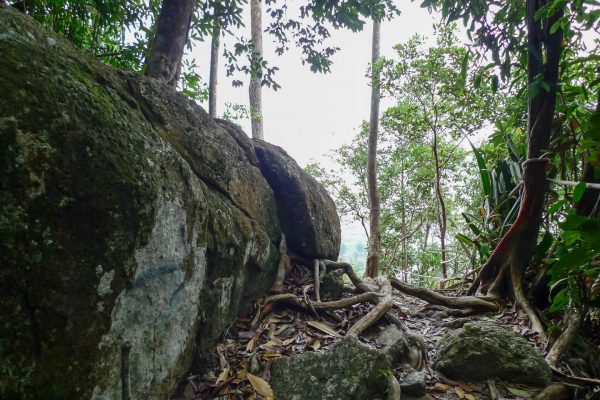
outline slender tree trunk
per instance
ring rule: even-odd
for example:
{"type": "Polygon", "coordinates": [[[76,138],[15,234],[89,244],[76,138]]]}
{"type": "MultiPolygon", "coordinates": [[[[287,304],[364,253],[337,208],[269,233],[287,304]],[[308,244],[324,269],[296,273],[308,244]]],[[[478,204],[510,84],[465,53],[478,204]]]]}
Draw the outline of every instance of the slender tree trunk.
{"type": "Polygon", "coordinates": [[[217,118],[217,94],[218,72],[218,65],[220,41],[220,24],[216,20],[213,28],[211,46],[210,74],[209,79],[209,115],[213,118],[217,118]]]}
{"type": "Polygon", "coordinates": [[[263,57],[262,41],[261,0],[250,0],[251,8],[251,37],[253,45],[253,50],[251,60],[252,68],[252,73],[249,88],[249,95],[252,132],[252,138],[264,140],[263,122],[261,85],[262,71],[260,64],[263,57]]]}
{"type": "Polygon", "coordinates": [[[376,64],[379,58],[380,46],[380,21],[374,20],[373,24],[372,53],[371,106],[368,145],[367,180],[370,209],[370,235],[369,246],[365,276],[372,277],[378,276],[379,268],[380,236],[380,201],[377,184],[377,167],[376,163],[379,117],[380,89],[380,84],[379,73],[376,64]]]}
{"type": "Polygon", "coordinates": [[[181,66],[185,45],[187,41],[192,18],[196,4],[196,0],[163,0],[160,12],[155,27],[155,34],[150,48],[147,57],[145,65],[145,75],[155,78],[164,82],[173,87],[176,87],[181,71],[181,66]]]}
{"type": "Polygon", "coordinates": [[[445,280],[447,278],[446,249],[446,245],[445,241],[446,237],[447,221],[447,212],[441,188],[441,169],[439,160],[438,143],[438,137],[437,132],[434,132],[432,149],[435,165],[435,192],[439,204],[440,210],[438,222],[439,222],[440,236],[441,257],[442,275],[445,280]]]}
{"type": "Polygon", "coordinates": [[[401,215],[402,233],[403,240],[402,241],[402,271],[403,279],[406,283],[406,277],[408,273],[408,257],[407,252],[408,228],[406,225],[406,210],[405,187],[405,170],[403,164],[402,168],[400,185],[401,183],[401,203],[402,211],[401,215]]]}
{"type": "Polygon", "coordinates": [[[527,159],[524,164],[523,187],[519,212],[514,223],[496,247],[487,263],[483,266],[475,282],[469,290],[469,294],[473,294],[481,283],[486,288],[491,284],[490,292],[504,296],[506,283],[512,282],[513,293],[518,302],[522,303],[522,276],[531,261],[535,247],[543,214],[547,185],[546,176],[547,158],[543,158],[543,152],[548,149],[556,103],[556,87],[559,76],[559,67],[562,50],[562,30],[558,29],[554,34],[543,33],[541,22],[547,27],[552,26],[563,14],[561,8],[548,20],[539,21],[534,18],[536,12],[547,2],[535,0],[527,0],[528,58],[528,83],[530,87],[539,74],[543,74],[543,80],[551,87],[550,91],[541,90],[529,103],[528,118],[528,138],[527,159]]]}

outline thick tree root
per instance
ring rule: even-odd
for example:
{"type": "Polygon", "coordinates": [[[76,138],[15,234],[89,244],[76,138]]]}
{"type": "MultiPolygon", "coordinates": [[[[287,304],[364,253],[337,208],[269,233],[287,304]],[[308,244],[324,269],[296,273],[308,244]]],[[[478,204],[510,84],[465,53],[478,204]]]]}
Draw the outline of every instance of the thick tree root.
{"type": "Polygon", "coordinates": [[[566,374],[559,370],[555,367],[551,365],[550,367],[554,376],[567,383],[579,385],[587,385],[596,386],[600,387],[600,379],[596,379],[574,376],[566,374]]]}
{"type": "Polygon", "coordinates": [[[301,309],[307,311],[312,311],[310,304],[316,310],[333,310],[345,308],[357,304],[365,302],[377,303],[380,296],[380,294],[375,292],[367,292],[352,297],[334,301],[322,302],[312,302],[308,303],[294,294],[288,293],[280,294],[269,297],[265,300],[265,304],[273,304],[284,303],[301,309]]]}
{"type": "MultiPolygon", "coordinates": [[[[290,293],[277,294],[267,298],[264,303],[264,310],[270,311],[275,305],[283,304],[316,314],[320,311],[325,311],[346,308],[361,303],[368,302],[375,305],[372,309],[349,328],[346,335],[351,336],[359,335],[383,318],[395,325],[404,333],[411,347],[410,363],[413,368],[420,369],[424,367],[427,359],[427,346],[422,336],[412,332],[407,328],[403,321],[391,312],[393,305],[392,284],[387,276],[381,276],[373,280],[368,278],[364,280],[358,277],[349,263],[326,260],[313,260],[312,264],[314,277],[314,292],[316,301],[311,301],[305,293],[303,298],[290,293]],[[359,293],[353,297],[332,301],[320,301],[320,280],[324,274],[341,268],[349,278],[359,293]]],[[[485,303],[488,309],[493,307],[485,303]]],[[[462,311],[472,310],[470,308],[466,308],[462,311]]]]}
{"type": "Polygon", "coordinates": [[[444,306],[449,308],[469,310],[470,313],[479,312],[495,312],[499,310],[495,297],[482,297],[472,296],[454,297],[446,296],[429,289],[410,285],[403,282],[396,278],[390,278],[392,287],[404,293],[425,301],[431,304],[444,306]]]}
{"type": "Polygon", "coordinates": [[[367,329],[388,313],[388,312],[392,307],[393,303],[392,298],[392,288],[389,279],[386,277],[377,277],[376,281],[379,287],[379,292],[382,296],[377,298],[378,304],[374,307],[348,330],[347,335],[358,335],[367,329]]]}
{"type": "Polygon", "coordinates": [[[499,392],[495,383],[494,379],[488,379],[486,382],[488,386],[490,397],[491,400],[499,400],[502,398],[499,392]]]}
{"type": "Polygon", "coordinates": [[[321,280],[320,271],[320,263],[318,259],[314,259],[314,291],[317,302],[321,302],[320,295],[320,278],[321,280]]]}
{"type": "Polygon", "coordinates": [[[540,319],[535,309],[526,296],[523,289],[523,280],[520,268],[515,263],[511,263],[511,278],[514,297],[516,302],[527,315],[531,323],[533,329],[540,337],[545,342],[547,342],[547,335],[540,319]]]}
{"type": "Polygon", "coordinates": [[[566,314],[565,323],[566,328],[553,344],[545,358],[548,364],[553,367],[557,367],[559,359],[569,347],[581,324],[582,318],[581,314],[571,310],[566,314]]]}

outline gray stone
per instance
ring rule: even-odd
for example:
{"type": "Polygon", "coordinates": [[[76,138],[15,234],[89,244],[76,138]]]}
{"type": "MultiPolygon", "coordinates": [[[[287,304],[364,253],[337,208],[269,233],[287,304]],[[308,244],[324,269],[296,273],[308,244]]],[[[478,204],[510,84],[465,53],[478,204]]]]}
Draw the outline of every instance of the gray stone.
{"type": "Polygon", "coordinates": [[[346,337],[329,350],[324,352],[308,352],[291,357],[283,357],[275,360],[271,368],[271,383],[276,399],[281,400],[359,400],[381,398],[385,398],[389,385],[388,374],[392,372],[383,354],[360,342],[354,337],[346,337]]]}
{"type": "Polygon", "coordinates": [[[322,282],[320,287],[322,296],[338,299],[341,298],[344,288],[344,270],[335,270],[328,273],[323,277],[322,282]]]}
{"type": "Polygon", "coordinates": [[[384,346],[379,350],[387,359],[391,366],[396,367],[404,363],[409,362],[409,350],[410,350],[408,341],[404,333],[395,325],[388,325],[379,334],[376,338],[379,343],[384,346]]]}
{"type": "Polygon", "coordinates": [[[551,370],[541,355],[524,339],[515,333],[494,323],[486,322],[466,323],[462,328],[452,331],[439,340],[434,361],[435,369],[452,379],[471,380],[485,380],[489,378],[498,378],[510,381],[532,384],[543,385],[547,384],[551,378],[551,370]]]}
{"type": "MultiPolygon", "coordinates": [[[[73,398],[114,399],[120,397],[120,355],[123,342],[131,342],[130,365],[132,399],[165,399],[193,365],[201,365],[241,309],[272,286],[279,260],[281,206],[260,169],[250,141],[232,125],[218,124],[193,101],[152,79],[114,70],[82,52],[59,35],[51,33],[23,14],[0,4],[0,261],[0,327],[0,398],[73,398]]],[[[288,208],[327,210],[331,214],[310,213],[321,222],[302,227],[310,218],[298,218],[293,225],[301,235],[310,230],[313,240],[333,234],[339,248],[339,221],[322,186],[295,172],[307,193],[299,208],[289,199],[288,208]]],[[[313,255],[337,256],[334,239],[321,249],[313,255]]]]}
{"type": "Polygon", "coordinates": [[[425,373],[421,371],[410,371],[406,376],[403,381],[400,382],[401,391],[402,393],[418,397],[425,395],[426,389],[426,382],[425,373]]]}
{"type": "Polygon", "coordinates": [[[340,221],[336,209],[335,204],[325,189],[309,174],[305,171],[280,147],[258,140],[254,140],[254,147],[259,160],[261,170],[274,192],[278,207],[281,226],[285,234],[288,247],[304,257],[310,259],[326,259],[337,260],[339,253],[341,241],[340,221]]]}

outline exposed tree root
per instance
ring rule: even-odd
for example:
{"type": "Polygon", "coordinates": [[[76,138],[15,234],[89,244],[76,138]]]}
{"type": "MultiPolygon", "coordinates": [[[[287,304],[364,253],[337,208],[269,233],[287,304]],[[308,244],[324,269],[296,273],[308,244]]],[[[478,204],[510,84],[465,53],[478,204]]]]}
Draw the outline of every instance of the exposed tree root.
{"type": "Polygon", "coordinates": [[[565,324],[566,328],[553,344],[545,358],[548,364],[553,367],[556,367],[560,358],[569,347],[582,322],[582,315],[572,310],[569,310],[565,318],[565,324]]]}
{"type": "Polygon", "coordinates": [[[487,382],[489,392],[491,400],[497,400],[501,399],[501,396],[497,388],[494,380],[492,379],[488,379],[487,382]]]}
{"type": "Polygon", "coordinates": [[[374,280],[369,278],[365,281],[358,277],[350,264],[343,262],[336,262],[328,260],[314,260],[312,264],[313,268],[315,297],[317,301],[311,301],[306,294],[301,298],[291,293],[277,294],[267,298],[264,303],[265,310],[271,310],[276,304],[284,304],[295,307],[307,312],[314,312],[340,309],[364,302],[368,302],[375,305],[369,312],[348,329],[346,335],[359,335],[380,320],[384,318],[396,326],[404,333],[411,347],[410,363],[413,368],[422,369],[427,359],[427,346],[422,336],[412,332],[407,328],[403,321],[390,311],[393,307],[392,286],[389,278],[385,276],[378,277],[374,280]],[[319,299],[320,280],[324,273],[342,269],[354,285],[359,294],[349,298],[324,302],[319,299]]]}
{"type": "Polygon", "coordinates": [[[418,298],[432,304],[444,306],[450,308],[471,310],[474,312],[492,312],[500,310],[496,302],[496,298],[492,297],[482,297],[470,296],[456,297],[446,296],[429,289],[410,285],[403,282],[396,278],[390,278],[390,282],[394,288],[404,293],[418,298]]]}
{"type": "Polygon", "coordinates": [[[564,373],[555,367],[551,365],[550,367],[554,376],[567,383],[575,384],[580,385],[585,385],[600,386],[600,379],[595,379],[575,376],[569,375],[564,373]]]}
{"type": "Polygon", "coordinates": [[[388,313],[391,308],[393,303],[392,298],[392,287],[389,278],[385,277],[377,277],[376,281],[379,287],[379,292],[382,296],[377,298],[378,304],[374,307],[363,317],[358,321],[347,331],[347,335],[357,335],[363,332],[388,313]]]}
{"type": "MultiPolygon", "coordinates": [[[[322,302],[309,302],[315,310],[332,310],[344,308],[357,304],[365,302],[369,302],[376,304],[381,294],[374,292],[365,292],[367,293],[362,293],[355,296],[334,301],[322,302]]],[[[285,293],[272,296],[266,299],[265,304],[272,304],[284,303],[301,309],[307,311],[312,311],[312,310],[307,302],[295,295],[290,293],[285,293]]]]}
{"type": "Polygon", "coordinates": [[[319,302],[321,301],[320,296],[320,278],[321,280],[320,271],[320,263],[318,259],[314,259],[314,287],[315,297],[318,303],[319,302]]]}
{"type": "Polygon", "coordinates": [[[444,318],[449,316],[458,317],[464,317],[477,314],[481,314],[482,311],[471,308],[466,308],[456,309],[434,304],[429,304],[423,308],[419,313],[423,313],[427,311],[437,311],[441,313],[444,318]]]}
{"type": "Polygon", "coordinates": [[[389,388],[387,398],[387,400],[401,400],[401,389],[400,384],[397,379],[393,374],[391,374],[388,379],[389,379],[389,388]]]}
{"type": "Polygon", "coordinates": [[[514,297],[516,302],[527,315],[531,323],[533,329],[537,332],[541,339],[545,342],[547,341],[547,335],[540,319],[535,309],[526,296],[523,289],[523,282],[521,270],[515,263],[511,263],[511,278],[514,297]]]}
{"type": "Polygon", "coordinates": [[[374,285],[368,284],[358,277],[351,264],[344,262],[337,262],[329,260],[322,260],[323,265],[326,267],[327,273],[338,269],[342,269],[350,279],[353,284],[359,292],[364,292],[377,291],[377,287],[374,285]]]}

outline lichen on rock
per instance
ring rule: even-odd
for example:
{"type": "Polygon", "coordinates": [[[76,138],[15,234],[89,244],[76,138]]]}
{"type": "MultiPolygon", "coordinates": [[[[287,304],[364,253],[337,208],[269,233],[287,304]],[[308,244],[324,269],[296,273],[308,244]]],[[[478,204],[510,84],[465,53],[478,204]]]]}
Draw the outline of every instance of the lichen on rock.
{"type": "Polygon", "coordinates": [[[489,378],[498,378],[510,381],[541,385],[547,385],[551,378],[551,372],[549,366],[535,348],[529,344],[524,339],[508,329],[491,322],[474,322],[465,324],[462,328],[454,330],[447,334],[438,342],[434,364],[435,368],[450,378],[466,380],[485,380],[489,378]]]}
{"type": "Polygon", "coordinates": [[[383,354],[371,347],[361,343],[356,337],[348,336],[339,342],[330,350],[315,352],[308,352],[291,357],[283,357],[275,360],[271,368],[271,385],[278,400],[359,400],[381,398],[385,398],[389,388],[389,381],[388,376],[391,372],[389,364],[383,354]]]}

